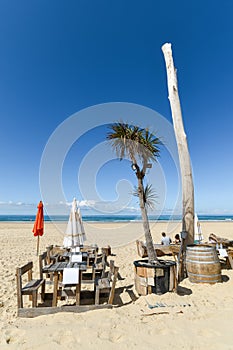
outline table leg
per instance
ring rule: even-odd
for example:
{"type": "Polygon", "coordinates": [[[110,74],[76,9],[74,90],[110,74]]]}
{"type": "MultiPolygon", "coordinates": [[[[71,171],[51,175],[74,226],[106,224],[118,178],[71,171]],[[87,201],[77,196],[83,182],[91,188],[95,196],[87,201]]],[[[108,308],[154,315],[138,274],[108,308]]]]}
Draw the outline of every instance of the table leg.
{"type": "Polygon", "coordinates": [[[76,286],[76,305],[80,305],[80,301],[81,287],[82,272],[79,268],[79,282],[76,286]]]}
{"type": "Polygon", "coordinates": [[[55,307],[57,306],[57,302],[58,286],[58,272],[54,272],[54,288],[53,295],[52,306],[55,307]]]}

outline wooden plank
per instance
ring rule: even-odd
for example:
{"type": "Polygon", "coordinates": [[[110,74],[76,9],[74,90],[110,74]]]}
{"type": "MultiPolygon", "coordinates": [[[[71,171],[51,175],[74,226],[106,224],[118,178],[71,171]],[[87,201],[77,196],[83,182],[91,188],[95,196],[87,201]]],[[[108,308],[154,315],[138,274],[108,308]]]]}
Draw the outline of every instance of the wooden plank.
{"type": "Polygon", "coordinates": [[[147,278],[154,278],[155,276],[155,269],[153,268],[147,268],[147,278]]]}
{"type": "Polygon", "coordinates": [[[141,277],[147,277],[147,269],[145,267],[137,266],[137,275],[141,277]]]}
{"type": "Polygon", "coordinates": [[[26,308],[19,308],[18,311],[18,317],[28,318],[32,318],[43,315],[55,314],[61,312],[69,312],[78,313],[90,311],[94,310],[107,309],[111,309],[115,306],[108,304],[104,304],[99,305],[83,305],[75,306],[77,305],[72,306],[72,305],[67,306],[55,307],[46,307],[26,308]]]}
{"type": "Polygon", "coordinates": [[[232,269],[233,269],[233,252],[232,251],[228,251],[228,259],[232,269]]]}
{"type": "Polygon", "coordinates": [[[51,272],[51,270],[50,269],[53,264],[54,263],[49,263],[51,264],[46,265],[42,268],[42,272],[45,273],[51,272]]]}
{"type": "Polygon", "coordinates": [[[135,273],[135,278],[134,280],[135,284],[135,288],[137,292],[139,295],[143,295],[143,296],[147,295],[148,289],[147,291],[147,286],[141,284],[140,277],[136,274],[135,273]]]}
{"type": "Polygon", "coordinates": [[[40,279],[43,279],[43,266],[45,266],[47,264],[48,260],[47,256],[47,252],[45,252],[39,255],[39,269],[40,279]]]}
{"type": "Polygon", "coordinates": [[[59,263],[54,263],[56,264],[52,264],[49,269],[49,272],[53,272],[57,270],[57,268],[59,265],[59,263]]]}
{"type": "Polygon", "coordinates": [[[22,275],[28,271],[29,270],[33,268],[33,263],[31,262],[29,262],[20,268],[19,269],[19,273],[22,275]]]}
{"type": "Polygon", "coordinates": [[[79,268],[79,282],[76,286],[76,305],[80,305],[80,301],[81,289],[82,273],[82,272],[79,268]]]}
{"type": "Polygon", "coordinates": [[[20,268],[17,268],[16,271],[16,275],[17,291],[17,302],[18,308],[23,308],[23,304],[22,291],[21,293],[22,287],[22,281],[20,272],[20,268]]]}
{"type": "Polygon", "coordinates": [[[23,286],[21,290],[22,290],[22,294],[26,295],[31,294],[33,293],[31,292],[38,290],[40,286],[44,283],[44,279],[40,279],[38,280],[31,280],[24,286],[23,286]]]}
{"type": "Polygon", "coordinates": [[[53,296],[52,307],[56,307],[57,305],[57,300],[58,284],[58,273],[56,272],[54,272],[54,277],[53,275],[54,283],[54,287],[53,296]]]}
{"type": "Polygon", "coordinates": [[[115,267],[113,279],[111,288],[108,302],[110,304],[112,304],[114,299],[115,291],[116,282],[119,269],[119,267],[115,267]]]}

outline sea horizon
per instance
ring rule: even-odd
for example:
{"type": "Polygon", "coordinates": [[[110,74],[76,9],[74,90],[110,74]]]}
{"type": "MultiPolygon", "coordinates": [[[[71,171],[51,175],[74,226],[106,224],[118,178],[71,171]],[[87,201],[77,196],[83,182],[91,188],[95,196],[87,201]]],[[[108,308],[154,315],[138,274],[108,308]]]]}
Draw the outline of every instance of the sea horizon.
{"type": "MultiPolygon", "coordinates": [[[[140,215],[124,215],[83,215],[81,219],[85,222],[103,222],[101,223],[108,222],[141,222],[142,220],[140,215]]],[[[0,215],[0,222],[34,222],[36,215],[27,215],[19,214],[21,215],[11,214],[6,215],[0,215]]],[[[212,214],[206,215],[201,215],[201,214],[197,216],[199,221],[233,221],[233,215],[210,215],[212,214]]],[[[162,215],[158,216],[154,215],[149,215],[149,221],[181,221],[181,215],[162,215]]],[[[52,216],[44,215],[44,222],[65,222],[69,220],[69,215],[50,215],[52,216]]]]}

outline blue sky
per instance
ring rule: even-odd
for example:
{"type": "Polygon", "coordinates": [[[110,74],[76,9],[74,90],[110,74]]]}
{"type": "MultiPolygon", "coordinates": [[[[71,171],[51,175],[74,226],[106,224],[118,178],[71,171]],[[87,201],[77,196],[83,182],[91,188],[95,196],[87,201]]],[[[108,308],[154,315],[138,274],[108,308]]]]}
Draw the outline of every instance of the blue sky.
{"type": "MultiPolygon", "coordinates": [[[[233,127],[232,119],[233,103],[232,94],[233,62],[233,5],[231,1],[165,1],[110,0],[90,1],[30,1],[2,0],[0,4],[0,116],[1,120],[0,143],[1,172],[0,179],[0,214],[21,213],[34,213],[41,197],[39,177],[42,154],[49,139],[58,126],[72,115],[90,106],[113,102],[126,102],[141,105],[156,111],[171,122],[171,115],[167,89],[166,71],[161,46],[166,42],[171,42],[175,64],[178,70],[179,91],[193,169],[196,211],[200,213],[233,213],[233,181],[233,163],[231,159],[233,127]]],[[[94,147],[105,140],[106,127],[101,127],[88,132],[73,144],[68,153],[62,169],[62,184],[66,201],[71,202],[74,195],[87,210],[92,198],[85,198],[77,180],[77,173],[85,155],[94,147]]],[[[120,163],[113,159],[101,167],[96,177],[97,191],[106,204],[116,199],[116,183],[126,178],[133,186],[136,182],[128,161],[120,163]]],[[[157,199],[166,212],[172,211],[177,198],[177,174],[165,149],[161,149],[160,165],[165,175],[167,188],[164,200],[157,199]]],[[[129,212],[138,206],[133,198],[126,208],[129,212]]],[[[155,179],[153,185],[159,194],[155,179]]],[[[149,126],[156,131],[156,125],[149,126]]]]}

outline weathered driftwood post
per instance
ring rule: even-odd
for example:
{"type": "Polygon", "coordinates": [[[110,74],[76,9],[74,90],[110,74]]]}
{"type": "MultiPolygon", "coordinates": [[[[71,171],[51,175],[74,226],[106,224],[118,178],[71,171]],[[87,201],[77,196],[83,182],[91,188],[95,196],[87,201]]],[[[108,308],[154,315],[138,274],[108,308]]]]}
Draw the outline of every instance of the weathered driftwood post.
{"type": "Polygon", "coordinates": [[[175,134],[178,150],[182,183],[183,216],[182,221],[182,231],[187,231],[187,236],[185,240],[182,240],[184,244],[184,251],[187,244],[192,244],[194,241],[194,190],[193,185],[191,164],[190,159],[186,135],[184,129],[181,109],[179,97],[178,92],[176,71],[174,66],[171,47],[171,44],[167,43],[162,46],[162,50],[164,55],[166,65],[167,73],[167,78],[169,98],[171,109],[174,128],[175,134]]]}

